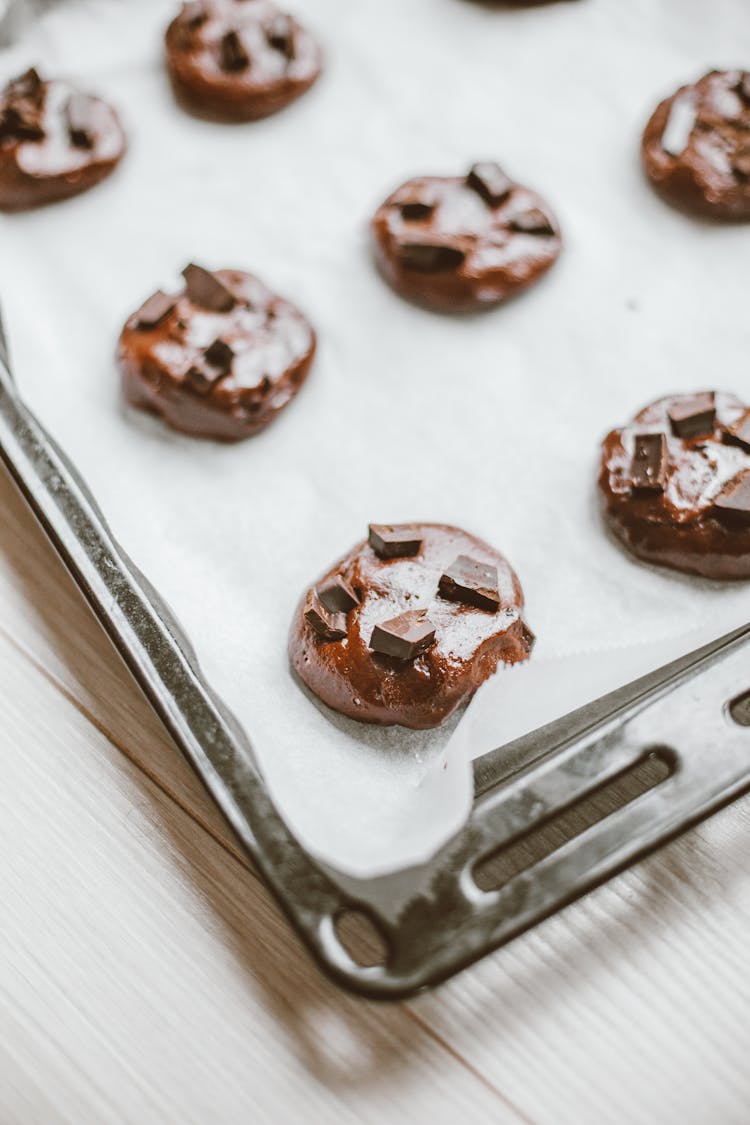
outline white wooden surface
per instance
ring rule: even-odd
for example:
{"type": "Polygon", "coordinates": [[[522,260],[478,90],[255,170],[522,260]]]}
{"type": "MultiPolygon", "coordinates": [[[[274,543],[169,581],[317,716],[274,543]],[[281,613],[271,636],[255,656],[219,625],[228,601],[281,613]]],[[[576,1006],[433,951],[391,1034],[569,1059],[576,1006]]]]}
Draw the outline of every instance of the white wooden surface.
{"type": "Polygon", "coordinates": [[[319,976],[285,925],[221,818],[138,692],[4,474],[0,479],[0,843],[0,1124],[198,1122],[472,1122],[745,1124],[750,1117],[750,802],[741,802],[433,994],[407,1004],[380,1007],[343,996],[319,976]]]}

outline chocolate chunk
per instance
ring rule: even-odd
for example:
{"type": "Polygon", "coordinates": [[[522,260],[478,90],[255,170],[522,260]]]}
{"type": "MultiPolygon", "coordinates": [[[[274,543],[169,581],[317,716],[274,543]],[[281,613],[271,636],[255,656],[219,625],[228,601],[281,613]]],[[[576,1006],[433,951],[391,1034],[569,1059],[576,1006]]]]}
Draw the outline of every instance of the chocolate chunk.
{"type": "Polygon", "coordinates": [[[419,551],[423,541],[421,536],[414,525],[375,525],[369,524],[369,542],[371,547],[380,558],[385,559],[415,556],[419,551]]]}
{"type": "Polygon", "coordinates": [[[478,194],[489,206],[496,207],[508,198],[513,188],[513,183],[496,163],[490,162],[483,162],[473,165],[467,177],[467,185],[478,194]]]}
{"type": "Polygon", "coordinates": [[[665,487],[668,463],[668,449],[666,435],[662,433],[652,433],[648,434],[636,434],[635,439],[634,452],[630,468],[631,491],[635,494],[654,494],[663,492],[665,487]]]}
{"type": "Polygon", "coordinates": [[[41,99],[43,88],[43,82],[36,69],[32,67],[21,75],[7,83],[1,95],[7,100],[26,99],[38,103],[41,99]]]}
{"type": "Polygon", "coordinates": [[[250,64],[250,56],[243,43],[241,33],[235,30],[230,30],[223,37],[220,44],[220,63],[222,70],[230,72],[236,72],[246,69],[250,64]]]}
{"type": "Polygon", "coordinates": [[[736,175],[743,179],[750,179],[750,144],[746,144],[737,151],[732,160],[732,168],[736,175]]]}
{"type": "Polygon", "coordinates": [[[750,452],[750,411],[740,419],[740,421],[731,427],[726,428],[723,434],[723,439],[726,444],[734,445],[738,446],[747,452],[750,452]]]}
{"type": "Polygon", "coordinates": [[[688,397],[673,403],[668,412],[668,415],[674,435],[687,439],[711,434],[714,428],[716,415],[714,392],[709,392],[688,397]]]}
{"type": "Polygon", "coordinates": [[[234,355],[232,348],[222,338],[217,338],[204,353],[204,360],[222,376],[226,375],[230,372],[234,355]]]}
{"type": "Polygon", "coordinates": [[[347,637],[346,620],[344,613],[330,613],[322,603],[314,591],[308,594],[305,604],[304,613],[304,618],[311,626],[317,635],[324,641],[337,641],[347,637]]]}
{"type": "Polygon", "coordinates": [[[438,587],[439,595],[448,600],[461,603],[494,613],[500,608],[500,600],[497,567],[483,563],[466,555],[459,555],[451,565],[440,577],[438,587]]]}
{"type": "Polygon", "coordinates": [[[293,60],[295,53],[294,29],[289,17],[283,14],[278,14],[266,29],[267,41],[271,47],[285,55],[288,60],[293,60]]]}
{"type": "Polygon", "coordinates": [[[159,290],[148,299],[136,314],[136,328],[140,330],[150,329],[156,326],[174,309],[176,302],[175,298],[159,290]]]}
{"type": "Polygon", "coordinates": [[[18,140],[39,140],[45,136],[43,121],[44,85],[38,73],[33,67],[8,83],[2,92],[0,100],[5,103],[0,118],[0,137],[11,137],[18,140]]]}
{"type": "Polygon", "coordinates": [[[748,105],[750,105],[750,72],[742,72],[742,73],[736,87],[738,93],[744,102],[748,105]]]}
{"type": "Polygon", "coordinates": [[[370,641],[370,648],[375,652],[405,661],[412,661],[435,642],[435,629],[427,617],[426,610],[415,610],[406,612],[398,617],[375,626],[370,641]]]}
{"type": "Polygon", "coordinates": [[[192,1],[184,4],[181,15],[182,21],[189,26],[194,28],[202,25],[207,20],[207,13],[203,0],[190,0],[192,1]]]}
{"type": "Polygon", "coordinates": [[[207,395],[211,390],[213,386],[221,377],[221,373],[211,368],[207,368],[203,366],[194,365],[189,368],[184,378],[185,383],[194,391],[201,395],[207,395]]]}
{"type": "Polygon", "coordinates": [[[214,274],[199,266],[191,263],[181,272],[186,282],[186,294],[194,304],[214,312],[227,312],[234,308],[237,302],[234,296],[221,282],[214,274]]]}
{"type": "Polygon", "coordinates": [[[729,523],[750,524],[750,473],[746,473],[730,482],[714,501],[713,510],[715,514],[729,523]]]}
{"type": "Polygon", "coordinates": [[[404,242],[398,248],[398,258],[400,265],[415,272],[428,274],[446,272],[456,269],[465,261],[465,254],[463,250],[449,243],[432,243],[404,242]]]}
{"type": "Polygon", "coordinates": [[[359,604],[359,600],[349,584],[340,576],[334,576],[323,584],[317,587],[315,592],[325,608],[332,613],[347,613],[353,609],[359,604]]]}
{"type": "Polygon", "coordinates": [[[91,115],[91,101],[85,94],[75,93],[69,97],[65,107],[65,117],[69,136],[73,145],[80,148],[89,149],[93,147],[95,136],[92,126],[91,115]]]}
{"type": "Polygon", "coordinates": [[[511,229],[519,233],[534,235],[554,235],[554,229],[548,217],[539,209],[534,208],[525,213],[515,216],[510,222],[511,229]]]}
{"type": "Polygon", "coordinates": [[[402,217],[409,221],[423,221],[431,217],[435,209],[433,204],[416,201],[411,201],[399,205],[402,217]]]}
{"type": "Polygon", "coordinates": [[[31,103],[18,102],[13,105],[7,105],[0,115],[0,138],[9,137],[19,140],[40,140],[44,138],[45,132],[42,122],[42,113],[40,109],[31,103]]]}

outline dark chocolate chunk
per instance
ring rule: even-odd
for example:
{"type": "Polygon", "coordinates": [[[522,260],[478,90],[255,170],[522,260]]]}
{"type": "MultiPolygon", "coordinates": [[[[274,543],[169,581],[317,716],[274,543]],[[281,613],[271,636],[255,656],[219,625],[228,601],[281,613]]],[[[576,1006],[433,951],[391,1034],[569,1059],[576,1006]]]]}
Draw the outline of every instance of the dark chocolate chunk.
{"type": "Polygon", "coordinates": [[[194,304],[214,312],[227,312],[234,308],[237,302],[234,296],[219,280],[214,274],[199,266],[191,263],[181,272],[186,282],[186,294],[194,304]]]}
{"type": "Polygon", "coordinates": [[[750,179],[750,144],[746,144],[737,151],[732,160],[732,168],[736,175],[743,179],[750,179]]]}
{"type": "Polygon", "coordinates": [[[750,524],[750,473],[746,473],[730,482],[714,501],[713,510],[716,515],[730,523],[750,524]]]}
{"type": "Polygon", "coordinates": [[[223,70],[229,72],[236,72],[246,69],[250,64],[250,56],[243,43],[241,33],[236,30],[230,30],[223,37],[220,44],[220,64],[223,70]]]}
{"type": "Polygon", "coordinates": [[[419,552],[423,539],[414,525],[375,525],[369,524],[369,542],[371,547],[380,558],[385,559],[414,556],[419,552]]]}
{"type": "Polygon", "coordinates": [[[335,576],[315,589],[316,594],[325,608],[332,613],[347,613],[353,609],[359,604],[359,600],[349,584],[340,576],[335,576]]]}
{"type": "Polygon", "coordinates": [[[45,134],[40,109],[31,103],[18,102],[13,105],[7,105],[0,115],[0,138],[11,137],[17,140],[39,140],[44,138],[45,134]]]}
{"type": "Polygon", "coordinates": [[[230,345],[226,343],[223,339],[217,338],[204,353],[204,359],[208,364],[223,376],[229,373],[231,369],[234,353],[230,345]]]}
{"type": "Polygon", "coordinates": [[[500,601],[497,566],[483,563],[466,555],[459,555],[451,565],[440,577],[438,587],[439,595],[448,600],[461,603],[494,613],[500,608],[500,601]]]}
{"type": "Polygon", "coordinates": [[[630,468],[631,491],[635,494],[654,494],[663,492],[666,484],[668,461],[668,447],[665,433],[636,434],[633,457],[630,468]]]}
{"type": "Polygon", "coordinates": [[[185,383],[195,392],[202,395],[207,395],[211,390],[214,385],[222,376],[222,372],[218,371],[213,368],[204,366],[194,365],[190,367],[185,376],[185,383]]]}
{"type": "Polygon", "coordinates": [[[498,165],[493,162],[483,162],[473,165],[467,177],[467,185],[478,194],[489,206],[496,207],[508,198],[513,188],[513,183],[498,165]]]}
{"type": "Polygon", "coordinates": [[[91,115],[91,101],[85,94],[75,93],[69,97],[65,107],[65,117],[69,136],[73,146],[90,150],[93,146],[95,135],[92,128],[91,115]]]}
{"type": "Polygon", "coordinates": [[[554,229],[549,219],[540,209],[534,208],[525,213],[515,216],[510,222],[511,229],[519,233],[534,235],[554,235],[554,229]]]}
{"type": "Polygon", "coordinates": [[[293,60],[295,52],[294,29],[289,17],[283,14],[279,14],[272,21],[266,29],[266,35],[267,41],[271,47],[285,55],[288,60],[293,60]]]}
{"type": "Polygon", "coordinates": [[[730,427],[726,428],[723,434],[723,439],[725,443],[738,446],[747,452],[750,452],[750,411],[741,418],[739,422],[730,427]]]}
{"type": "Polygon", "coordinates": [[[463,250],[456,246],[446,243],[433,243],[403,242],[398,248],[398,261],[404,267],[419,273],[435,273],[446,272],[459,268],[464,261],[465,255],[463,250]]]}
{"type": "Polygon", "coordinates": [[[409,221],[423,221],[431,217],[435,209],[433,204],[416,201],[411,201],[399,205],[402,217],[409,221]]]}
{"type": "Polygon", "coordinates": [[[670,423],[674,434],[682,438],[688,439],[711,434],[714,428],[716,415],[714,392],[709,392],[688,397],[673,403],[668,412],[670,423]]]}
{"type": "Polygon", "coordinates": [[[150,329],[158,325],[175,307],[176,299],[160,290],[155,293],[145,302],[136,315],[136,328],[140,330],[150,329]]]}
{"type": "Polygon", "coordinates": [[[412,661],[435,642],[435,629],[427,617],[426,610],[415,610],[406,612],[398,617],[375,626],[370,641],[370,648],[375,652],[405,661],[412,661]]]}
{"type": "Polygon", "coordinates": [[[305,602],[304,615],[305,619],[311,626],[317,635],[324,641],[337,641],[346,638],[347,634],[345,613],[330,613],[322,603],[315,592],[310,592],[305,602]]]}
{"type": "Polygon", "coordinates": [[[7,83],[3,91],[2,95],[6,100],[27,99],[34,102],[39,102],[43,91],[43,82],[36,69],[32,67],[21,75],[7,83]]]}
{"type": "Polygon", "coordinates": [[[202,25],[207,19],[207,12],[203,0],[190,0],[190,2],[184,4],[182,11],[182,20],[191,27],[197,27],[202,25]]]}
{"type": "Polygon", "coordinates": [[[11,137],[18,140],[38,140],[43,138],[45,134],[43,122],[44,85],[38,73],[34,68],[30,69],[6,85],[0,99],[5,103],[0,119],[0,137],[11,137]]]}

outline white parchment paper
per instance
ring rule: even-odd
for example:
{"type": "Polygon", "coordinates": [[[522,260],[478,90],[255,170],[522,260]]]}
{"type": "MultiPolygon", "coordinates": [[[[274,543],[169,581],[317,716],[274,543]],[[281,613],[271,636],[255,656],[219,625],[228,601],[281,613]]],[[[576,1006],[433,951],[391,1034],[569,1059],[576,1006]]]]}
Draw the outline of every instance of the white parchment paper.
{"type": "Polygon", "coordinates": [[[326,45],[326,73],[312,93],[279,116],[245,127],[196,122],[175,108],[161,64],[161,33],[175,6],[160,0],[69,0],[38,21],[0,60],[4,77],[33,62],[102,94],[118,105],[130,134],[130,152],[115,178],[83,197],[41,212],[2,219],[0,290],[17,378],[29,403],[81,468],[119,539],[183,621],[208,678],[247,728],[281,812],[309,848],[350,874],[376,873],[425,858],[463,821],[471,799],[469,757],[659,663],[700,632],[743,621],[750,605],[745,585],[715,586],[636,564],[608,539],[598,521],[594,487],[599,438],[645,402],[665,392],[719,386],[750,398],[748,299],[750,229],[696,222],[667,208],[642,181],[638,157],[639,132],[657,100],[712,66],[750,66],[750,15],[745,0],[580,0],[514,10],[459,0],[296,0],[295,9],[326,45]],[[503,549],[520,574],[539,648],[529,667],[501,673],[482,690],[448,743],[456,723],[428,735],[359,726],[320,708],[292,680],[286,664],[286,633],[299,592],[365,532],[368,520],[456,522],[503,549]],[[319,333],[320,352],[307,386],[282,419],[260,437],[231,448],[184,438],[122,405],[112,353],[123,319],[157,286],[170,287],[187,260],[252,270],[307,311],[319,333]],[[367,234],[369,213],[394,186],[415,173],[451,174],[489,158],[546,195],[560,218],[567,244],[561,261],[536,289],[501,310],[459,320],[419,311],[392,295],[370,265],[367,234]]]}

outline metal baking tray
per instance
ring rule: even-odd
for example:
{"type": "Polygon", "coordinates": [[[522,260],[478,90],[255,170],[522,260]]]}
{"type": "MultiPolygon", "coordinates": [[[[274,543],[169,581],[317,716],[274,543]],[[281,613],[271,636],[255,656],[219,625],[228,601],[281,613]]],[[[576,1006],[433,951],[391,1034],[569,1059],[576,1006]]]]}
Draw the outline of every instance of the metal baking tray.
{"type": "Polygon", "coordinates": [[[642,679],[475,761],[475,799],[468,823],[425,866],[370,880],[347,879],[321,865],[300,846],[276,810],[256,764],[250,739],[203,678],[187,637],[160,597],[115,540],[82,477],[24,403],[14,381],[0,323],[0,455],[61,558],[157,713],[227,818],[319,966],[340,985],[370,998],[399,999],[442,981],[545,918],[750,787],[750,626],[744,627],[642,679]]]}

